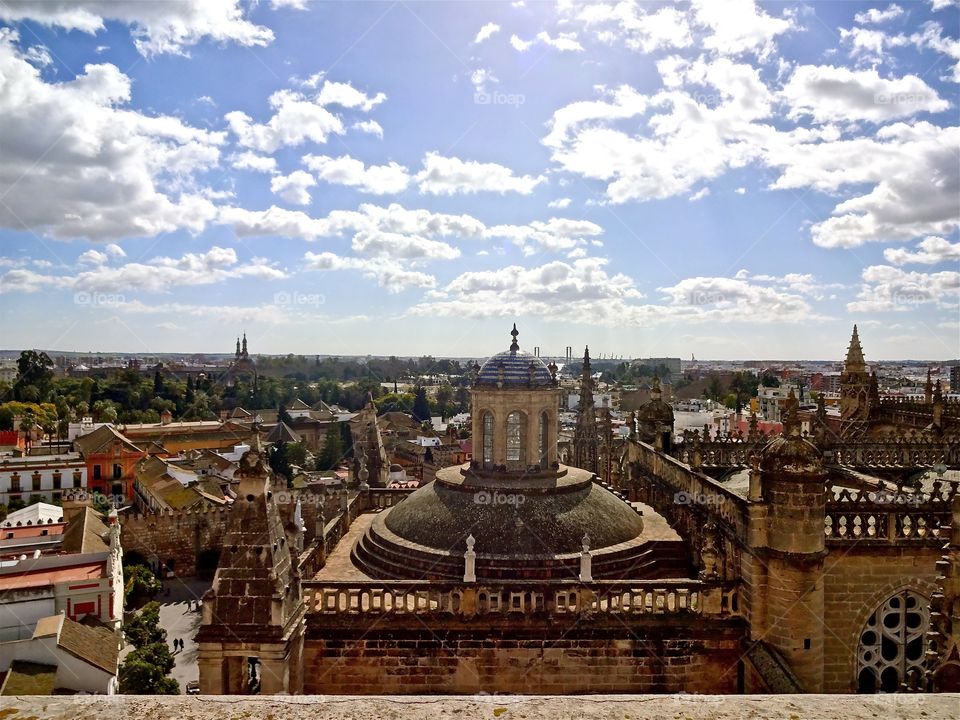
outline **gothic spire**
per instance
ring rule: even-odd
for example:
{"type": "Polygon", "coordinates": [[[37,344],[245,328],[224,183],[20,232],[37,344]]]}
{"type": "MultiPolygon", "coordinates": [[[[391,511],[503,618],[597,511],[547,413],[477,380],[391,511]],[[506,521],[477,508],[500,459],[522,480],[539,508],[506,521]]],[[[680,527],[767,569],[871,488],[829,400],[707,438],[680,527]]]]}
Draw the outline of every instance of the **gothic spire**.
{"type": "Polygon", "coordinates": [[[845,362],[844,370],[848,373],[857,372],[865,372],[866,366],[856,324],[855,323],[845,362]]]}

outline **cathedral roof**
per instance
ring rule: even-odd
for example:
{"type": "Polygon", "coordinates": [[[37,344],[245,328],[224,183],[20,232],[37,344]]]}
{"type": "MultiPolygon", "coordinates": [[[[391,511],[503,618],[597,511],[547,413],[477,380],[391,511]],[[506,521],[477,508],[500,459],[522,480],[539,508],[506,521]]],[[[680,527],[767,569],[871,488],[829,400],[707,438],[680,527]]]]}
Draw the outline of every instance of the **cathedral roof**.
{"type": "Polygon", "coordinates": [[[556,383],[550,370],[540,358],[520,350],[516,339],[518,334],[515,324],[512,332],[513,340],[509,350],[495,354],[480,367],[475,385],[499,387],[502,381],[503,386],[526,387],[554,387],[556,383]]]}

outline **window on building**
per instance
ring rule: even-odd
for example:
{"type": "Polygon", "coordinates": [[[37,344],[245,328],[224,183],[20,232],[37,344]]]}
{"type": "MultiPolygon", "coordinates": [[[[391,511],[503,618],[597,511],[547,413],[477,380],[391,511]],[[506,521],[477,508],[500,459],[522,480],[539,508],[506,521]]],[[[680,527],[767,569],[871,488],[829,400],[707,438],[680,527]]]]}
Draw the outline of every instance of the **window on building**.
{"type": "Polygon", "coordinates": [[[10,480],[10,492],[21,492],[20,481],[20,476],[16,473],[12,473],[10,480]]]}
{"type": "Polygon", "coordinates": [[[59,472],[54,472],[52,477],[53,479],[53,489],[57,490],[61,489],[62,479],[62,474],[59,472]]]}
{"type": "Polygon", "coordinates": [[[493,416],[491,412],[487,411],[483,413],[482,422],[482,460],[484,464],[489,464],[493,463],[493,447],[494,437],[493,439],[494,429],[493,416]]]}
{"type": "Polygon", "coordinates": [[[82,477],[82,473],[78,470],[73,472],[73,488],[77,488],[81,487],[82,477]]]}
{"type": "Polygon", "coordinates": [[[507,433],[506,448],[506,460],[509,462],[515,462],[520,463],[525,462],[525,444],[526,436],[525,419],[522,413],[517,410],[508,414],[506,428],[507,433]]]}
{"type": "Polygon", "coordinates": [[[114,464],[113,469],[113,479],[120,479],[123,474],[123,469],[121,464],[114,464]]]}
{"type": "Polygon", "coordinates": [[[546,468],[547,462],[547,453],[549,445],[548,431],[549,425],[549,420],[546,412],[542,412],[540,416],[539,425],[539,438],[538,447],[539,463],[542,468],[546,468]]]}
{"type": "Polygon", "coordinates": [[[35,491],[39,491],[41,488],[41,482],[42,478],[40,472],[34,472],[31,478],[32,482],[32,489],[35,491]]]}
{"type": "Polygon", "coordinates": [[[929,628],[929,600],[916,593],[906,590],[894,595],[882,604],[868,620],[861,633],[858,650],[858,673],[857,677],[858,693],[898,692],[909,675],[924,672],[924,656],[926,648],[926,634],[929,628]]]}
{"type": "Polygon", "coordinates": [[[94,465],[93,468],[93,480],[100,480],[102,477],[102,465],[94,465]]]}

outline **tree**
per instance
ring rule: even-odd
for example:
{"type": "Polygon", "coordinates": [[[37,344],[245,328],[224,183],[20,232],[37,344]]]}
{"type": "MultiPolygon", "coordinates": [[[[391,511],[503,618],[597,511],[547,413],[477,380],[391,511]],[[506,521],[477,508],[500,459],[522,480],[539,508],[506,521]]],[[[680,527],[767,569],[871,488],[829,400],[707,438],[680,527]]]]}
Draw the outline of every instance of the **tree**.
{"type": "Polygon", "coordinates": [[[268,453],[268,462],[272,471],[276,474],[285,477],[289,484],[292,480],[293,474],[290,460],[288,456],[286,443],[277,443],[271,447],[268,453]]]}
{"type": "Polygon", "coordinates": [[[166,631],[159,626],[159,614],[160,604],[154,601],[147,604],[128,622],[124,624],[123,631],[126,638],[130,643],[139,648],[156,643],[166,643],[166,631]]]}
{"type": "Polygon", "coordinates": [[[120,668],[119,675],[119,690],[121,694],[144,695],[174,695],[179,694],[179,685],[175,679],[166,676],[161,667],[146,660],[140,651],[136,650],[129,654],[120,668]]]}
{"type": "Polygon", "coordinates": [[[340,424],[339,422],[331,422],[328,426],[326,433],[324,444],[316,460],[316,466],[318,470],[332,470],[338,467],[343,458],[344,452],[340,424]]]}
{"type": "Polygon", "coordinates": [[[18,372],[16,387],[21,388],[32,386],[36,388],[41,397],[45,396],[54,376],[53,371],[54,363],[46,353],[33,350],[23,350],[17,362],[18,372]]]}
{"type": "Polygon", "coordinates": [[[430,407],[425,388],[421,385],[416,387],[412,413],[413,417],[419,422],[430,421],[430,407]]]}
{"type": "Polygon", "coordinates": [[[125,599],[127,603],[143,598],[151,598],[156,596],[162,588],[161,582],[150,569],[142,565],[132,565],[125,569],[125,599]]]}

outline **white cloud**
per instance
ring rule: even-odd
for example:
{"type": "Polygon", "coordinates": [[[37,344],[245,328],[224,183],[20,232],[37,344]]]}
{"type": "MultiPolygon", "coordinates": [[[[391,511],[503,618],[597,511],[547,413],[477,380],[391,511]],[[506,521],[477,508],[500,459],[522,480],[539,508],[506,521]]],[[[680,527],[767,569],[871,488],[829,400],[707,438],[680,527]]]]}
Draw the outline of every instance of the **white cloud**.
{"type": "Polygon", "coordinates": [[[364,166],[363,162],[349,156],[334,158],[326,156],[306,155],[303,159],[304,164],[326,182],[354,187],[363,192],[380,195],[401,193],[410,182],[410,177],[405,167],[393,162],[378,166],[364,166]]]}
{"type": "Polygon", "coordinates": [[[698,201],[711,194],[710,187],[703,187],[698,191],[689,196],[688,199],[690,202],[694,202],[698,201]]]}
{"type": "Polygon", "coordinates": [[[756,278],[694,277],[685,279],[672,286],[658,288],[670,302],[670,307],[692,313],[693,317],[702,321],[734,322],[749,317],[751,322],[766,323],[802,323],[815,314],[809,304],[795,288],[772,287],[758,283],[756,278]]]}
{"type": "Polygon", "coordinates": [[[674,7],[662,7],[651,13],[648,8],[632,2],[618,2],[614,4],[598,3],[586,3],[576,8],[575,15],[576,21],[595,31],[600,39],[607,41],[622,40],[629,49],[649,54],[661,48],[685,48],[694,43],[686,13],[674,7]]]}
{"type": "Polygon", "coordinates": [[[791,18],[773,17],[759,8],[754,0],[727,0],[721,3],[714,0],[692,0],[693,15],[697,24],[708,29],[709,33],[703,41],[703,46],[716,52],[721,55],[738,55],[746,53],[755,54],[761,61],[769,58],[775,49],[775,38],[795,27],[791,18]]]}
{"type": "Polygon", "coordinates": [[[960,272],[948,271],[933,273],[911,272],[888,266],[869,266],[862,271],[862,284],[856,300],[847,304],[848,312],[859,312],[910,311],[924,305],[933,305],[937,307],[956,307],[960,294],[960,272]]]}
{"type": "Polygon", "coordinates": [[[269,28],[251,23],[245,16],[245,12],[239,0],[179,0],[175,2],[145,2],[141,0],[42,0],[4,0],[0,5],[0,20],[11,22],[30,20],[44,25],[95,34],[105,29],[105,21],[116,21],[130,26],[135,45],[140,54],[148,56],[163,53],[186,54],[186,48],[208,38],[216,42],[234,42],[246,46],[264,46],[272,42],[274,35],[269,28]]]}
{"type": "Polygon", "coordinates": [[[534,221],[526,225],[499,225],[488,228],[483,235],[489,238],[504,238],[514,243],[528,255],[538,251],[559,251],[568,250],[582,244],[587,238],[596,238],[603,234],[603,228],[589,221],[560,218],[551,218],[546,222],[534,221]]]}
{"type": "Polygon", "coordinates": [[[548,207],[558,209],[564,209],[570,206],[571,202],[572,202],[570,198],[558,198],[549,202],[548,203],[548,207]]]}
{"type": "Polygon", "coordinates": [[[233,168],[238,169],[271,174],[278,172],[278,167],[275,158],[268,156],[262,156],[250,151],[244,151],[229,157],[233,168]]]}
{"type": "Polygon", "coordinates": [[[459,250],[445,242],[426,238],[418,235],[377,230],[357,232],[353,237],[352,249],[359,254],[382,258],[423,261],[428,260],[451,260],[460,256],[459,250]]]}
{"type": "MultiPolygon", "coordinates": [[[[272,153],[281,147],[299,145],[305,142],[325,143],[331,134],[341,135],[346,133],[342,119],[327,109],[328,104],[366,112],[385,100],[386,96],[382,92],[370,97],[350,84],[325,80],[321,90],[313,97],[288,89],[277,91],[270,96],[269,103],[274,112],[266,124],[255,123],[250,116],[241,111],[232,111],[224,116],[240,145],[265,153],[272,153]]],[[[375,129],[371,126],[367,126],[367,132],[375,129]]]]}
{"type": "Polygon", "coordinates": [[[487,90],[487,83],[494,84],[499,82],[498,78],[494,75],[490,69],[486,68],[478,68],[471,71],[470,76],[470,80],[474,87],[476,93],[485,93],[487,90]]]}
{"type": "Polygon", "coordinates": [[[108,259],[107,255],[105,253],[91,249],[81,254],[78,258],[78,263],[82,264],[97,265],[101,265],[106,263],[108,259]]]}
{"type": "Polygon", "coordinates": [[[278,175],[271,179],[271,191],[283,199],[293,204],[306,205],[312,201],[308,188],[315,187],[316,181],[311,174],[301,170],[297,170],[286,176],[278,175]]]}
{"type": "Polygon", "coordinates": [[[488,22],[481,27],[474,40],[474,44],[479,44],[490,38],[493,35],[501,30],[501,27],[497,24],[493,22],[488,22]]]}
{"type": "Polygon", "coordinates": [[[557,260],[538,267],[509,266],[497,270],[466,272],[442,288],[428,294],[426,299],[408,310],[411,315],[465,317],[538,316],[552,321],[581,323],[622,328],[662,324],[743,323],[803,323],[815,316],[807,302],[796,294],[731,278],[691,278],[661,289],[666,302],[641,304],[642,295],[628,276],[620,273],[612,275],[606,271],[607,260],[601,258],[579,257],[568,262],[557,260]]]}
{"type": "Polygon", "coordinates": [[[881,122],[909,117],[921,112],[940,112],[950,107],[950,103],[942,98],[919,77],[912,75],[889,79],[881,78],[875,69],[856,71],[841,67],[804,65],[797,67],[782,91],[782,96],[791,107],[787,117],[796,118],[809,114],[816,122],[849,122],[859,120],[881,122]]]}
{"type": "Polygon", "coordinates": [[[334,210],[324,218],[313,218],[300,211],[290,211],[275,206],[263,211],[255,211],[234,207],[221,208],[218,222],[232,226],[235,232],[241,237],[264,236],[298,237],[307,240],[338,236],[348,232],[370,232],[377,231],[413,235],[431,238],[443,237],[482,238],[485,228],[484,224],[471,216],[436,213],[421,209],[407,209],[395,203],[385,207],[362,203],[357,211],[334,210]]]}
{"type": "MultiPolygon", "coordinates": [[[[782,129],[769,123],[775,112],[774,96],[760,79],[756,68],[724,58],[691,61],[669,56],[657,64],[666,89],[649,97],[624,86],[611,91],[601,87],[602,101],[573,103],[554,112],[543,141],[562,170],[605,183],[606,200],[613,203],[664,198],[687,193],[730,170],[756,164],[779,170],[772,190],[807,188],[840,195],[831,217],[809,226],[814,243],[826,247],[854,247],[870,241],[902,241],[929,235],[947,235],[960,224],[956,199],[960,191],[960,176],[955,149],[960,143],[960,129],[923,122],[886,124],[869,135],[846,136],[828,121],[811,128],[782,129]],[[631,133],[619,128],[627,118],[638,130],[631,133]]],[[[876,112],[856,103],[854,94],[815,99],[796,90],[799,115],[861,117],[876,112]]],[[[944,103],[933,94],[922,98],[920,85],[911,84],[922,104],[888,106],[881,110],[889,116],[915,112],[921,105],[935,110],[944,103]]],[[[875,78],[874,72],[843,72],[861,83],[875,78]]],[[[891,81],[878,80],[878,87],[888,88],[891,81]]],[[[798,80],[793,90],[805,85],[798,80]]]]}
{"type": "Polygon", "coordinates": [[[547,31],[541,31],[531,40],[525,41],[515,34],[511,36],[510,41],[511,46],[516,50],[520,52],[524,52],[534,45],[539,43],[555,49],[562,52],[583,52],[584,49],[577,39],[576,33],[560,33],[556,36],[551,36],[547,31]]]}
{"type": "Polygon", "coordinates": [[[350,83],[343,83],[331,81],[326,81],[316,99],[316,103],[322,106],[334,104],[351,109],[357,109],[363,112],[368,112],[377,105],[386,100],[386,95],[380,91],[374,96],[369,96],[353,87],[350,83]]]}
{"type": "Polygon", "coordinates": [[[738,187],[733,191],[737,194],[742,195],[746,194],[746,188],[742,187],[738,187]]]}
{"type": "Polygon", "coordinates": [[[941,237],[931,236],[923,239],[918,245],[916,252],[912,252],[907,248],[900,248],[896,249],[890,248],[884,250],[884,257],[887,262],[898,266],[910,263],[931,265],[949,261],[960,261],[960,242],[952,243],[941,237]]]}
{"type": "Polygon", "coordinates": [[[126,257],[125,251],[118,245],[114,243],[111,243],[106,245],[104,249],[107,254],[111,257],[118,258],[126,257]]]}
{"type": "Polygon", "coordinates": [[[314,101],[299,93],[288,90],[281,90],[270,96],[269,103],[275,112],[266,124],[254,123],[248,115],[241,111],[233,111],[225,115],[226,121],[235,134],[240,145],[262,152],[271,153],[284,146],[295,146],[307,141],[325,143],[330,134],[344,134],[345,130],[341,119],[314,101]]]}
{"type": "Polygon", "coordinates": [[[929,235],[947,235],[960,225],[960,214],[956,200],[960,191],[960,172],[956,160],[956,148],[960,142],[960,127],[940,128],[921,121],[910,126],[901,123],[881,128],[875,138],[800,145],[789,152],[797,154],[793,165],[775,182],[775,187],[791,187],[801,183],[828,190],[849,183],[872,183],[870,192],[841,201],[834,209],[831,217],[812,226],[811,233],[815,243],[825,247],[854,247],[870,241],[902,241],[929,235]]]}
{"type": "Polygon", "coordinates": [[[884,23],[903,15],[903,8],[895,4],[891,4],[885,9],[871,8],[864,12],[857,13],[854,18],[857,23],[866,24],[879,24],[884,23]]]}
{"type": "Polygon", "coordinates": [[[466,194],[484,191],[501,193],[514,192],[525,195],[531,193],[535,187],[547,179],[543,176],[515,176],[510,168],[494,163],[482,163],[474,161],[466,161],[453,157],[444,157],[435,152],[428,152],[423,159],[423,168],[415,177],[421,193],[440,195],[466,194]]]}
{"type": "Polygon", "coordinates": [[[573,104],[557,110],[548,125],[550,131],[543,141],[551,150],[553,159],[564,169],[591,179],[606,181],[606,198],[612,203],[668,197],[687,192],[700,182],[716,177],[732,167],[741,167],[755,158],[760,149],[750,123],[771,114],[772,96],[760,79],[756,68],[721,58],[709,62],[667,58],[657,64],[667,89],[652,97],[640,95],[631,88],[622,87],[611,93],[604,91],[609,100],[573,104]],[[610,126],[616,121],[644,114],[651,108],[664,108],[665,112],[647,118],[649,135],[632,135],[610,126]],[[712,88],[714,92],[685,93],[679,89],[685,82],[712,88]]]}
{"type": "Polygon", "coordinates": [[[344,270],[359,270],[367,277],[376,279],[378,285],[395,294],[409,288],[432,288],[436,286],[436,279],[431,275],[418,271],[405,269],[399,266],[396,262],[379,258],[363,258],[343,257],[327,252],[317,254],[309,252],[305,255],[305,267],[309,270],[329,271],[344,270]]]}
{"type": "Polygon", "coordinates": [[[86,65],[81,75],[62,83],[46,83],[35,68],[16,50],[17,32],[0,27],[0,145],[4,149],[0,172],[0,226],[19,230],[28,229],[58,238],[85,237],[96,240],[155,235],[180,229],[199,232],[216,211],[201,192],[190,192],[197,174],[218,164],[223,135],[194,128],[171,116],[143,114],[123,107],[131,100],[131,80],[111,64],[86,65]]]}
{"type": "Polygon", "coordinates": [[[33,292],[44,287],[54,287],[65,290],[88,293],[98,292],[111,293],[133,290],[151,292],[167,292],[177,287],[213,284],[234,278],[249,277],[265,280],[286,278],[286,273],[263,260],[240,264],[234,249],[214,246],[204,253],[187,253],[178,258],[159,256],[144,262],[134,262],[111,266],[106,265],[107,255],[94,250],[84,252],[79,261],[93,265],[92,269],[82,271],[73,276],[59,276],[52,274],[39,274],[23,270],[13,270],[0,277],[0,292],[33,292]]]}
{"type": "Polygon", "coordinates": [[[366,120],[364,121],[359,121],[353,124],[352,128],[356,129],[364,133],[374,135],[382,139],[384,135],[383,127],[375,120],[366,120]]]}

